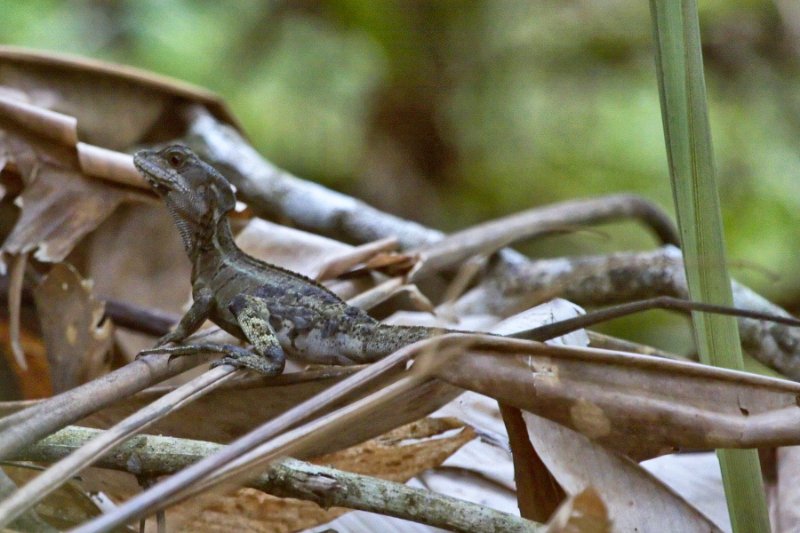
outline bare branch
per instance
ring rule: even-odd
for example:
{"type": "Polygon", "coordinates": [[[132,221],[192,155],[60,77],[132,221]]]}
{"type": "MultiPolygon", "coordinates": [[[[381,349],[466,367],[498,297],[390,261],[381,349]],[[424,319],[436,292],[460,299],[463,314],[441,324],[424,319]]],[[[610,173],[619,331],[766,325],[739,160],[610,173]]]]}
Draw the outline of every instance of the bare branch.
{"type": "MultiPolygon", "coordinates": [[[[466,313],[475,309],[485,309],[487,304],[497,312],[523,305],[527,306],[530,301],[559,295],[580,305],[588,306],[613,304],[662,296],[688,297],[681,253],[676,247],[668,246],[655,251],[541,260],[511,267],[502,280],[494,280],[469,292],[457,304],[457,313],[466,313]]],[[[800,329],[768,321],[745,318],[738,318],[743,347],[756,358],[793,379],[800,379],[800,329]]],[[[734,280],[733,285],[734,301],[737,308],[770,315],[792,317],[789,313],[734,280]]]]}
{"type": "Polygon", "coordinates": [[[0,419],[0,458],[5,458],[19,448],[30,444],[69,424],[74,422],[118,400],[129,396],[163,380],[181,373],[217,355],[208,354],[197,357],[183,357],[170,362],[168,355],[158,354],[140,358],[111,373],[75,388],[45,400],[23,410],[0,419]]]}
{"type": "MultiPolygon", "coordinates": [[[[443,233],[380,211],[358,200],[296,177],[276,167],[259,155],[236,130],[220,122],[202,108],[194,107],[189,110],[190,122],[189,143],[208,160],[219,167],[237,187],[239,196],[262,218],[290,220],[300,228],[348,242],[365,243],[388,237],[397,237],[402,249],[416,248],[437,242],[444,237],[443,233]]],[[[528,220],[524,221],[521,232],[540,232],[558,225],[589,223],[621,218],[634,218],[649,226],[663,243],[677,243],[677,233],[668,216],[651,202],[632,195],[617,195],[598,199],[566,202],[541,209],[540,227],[528,220]],[[581,209],[577,219],[574,208],[590,202],[595,209],[581,209]]],[[[513,262],[525,261],[520,254],[507,250],[503,257],[513,262]]],[[[465,258],[476,252],[467,250],[465,258]]]]}
{"type": "Polygon", "coordinates": [[[83,469],[91,464],[97,457],[136,432],[142,430],[150,424],[176,410],[186,403],[212,390],[218,385],[232,377],[237,370],[229,365],[223,365],[205,373],[129,416],[71,455],[52,466],[0,503],[0,526],[8,524],[83,469]]]}
{"type": "MultiPolygon", "coordinates": [[[[296,498],[311,501],[325,508],[335,506],[378,513],[456,531],[488,531],[530,532],[539,531],[538,525],[518,517],[469,502],[392,482],[287,458],[272,464],[268,471],[250,481],[245,485],[277,496],[296,498]]],[[[148,435],[140,435],[119,446],[115,450],[98,461],[95,466],[114,469],[151,477],[172,474],[222,449],[222,445],[200,441],[148,435]]],[[[52,462],[62,459],[103,433],[99,430],[77,427],[68,427],[35,444],[20,450],[12,459],[25,461],[52,462]]]]}

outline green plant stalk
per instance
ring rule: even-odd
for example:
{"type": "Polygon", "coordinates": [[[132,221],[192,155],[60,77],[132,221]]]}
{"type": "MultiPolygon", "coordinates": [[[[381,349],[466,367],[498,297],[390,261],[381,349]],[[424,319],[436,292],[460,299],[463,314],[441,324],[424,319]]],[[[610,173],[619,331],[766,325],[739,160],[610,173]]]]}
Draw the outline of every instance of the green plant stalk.
{"type": "MultiPolygon", "coordinates": [[[[656,60],[663,122],[672,187],[680,232],[689,292],[693,300],[724,305],[733,305],[731,286],[726,264],[723,233],[718,195],[715,180],[712,145],[708,116],[696,0],[650,0],[656,46],[656,60]]],[[[769,520],[758,458],[756,450],[718,450],[729,513],[734,533],[770,531],[769,520]]],[[[740,370],[744,368],[737,324],[734,318],[718,315],[693,313],[695,336],[701,362],[740,370]]]]}

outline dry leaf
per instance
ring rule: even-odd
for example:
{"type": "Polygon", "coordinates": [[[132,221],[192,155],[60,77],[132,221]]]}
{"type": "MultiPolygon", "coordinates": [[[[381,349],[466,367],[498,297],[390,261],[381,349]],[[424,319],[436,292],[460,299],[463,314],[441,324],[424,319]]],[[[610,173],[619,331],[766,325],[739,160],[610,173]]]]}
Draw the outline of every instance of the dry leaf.
{"type": "Polygon", "coordinates": [[[310,277],[315,275],[320,265],[327,264],[331,257],[337,257],[350,252],[354,247],[328,238],[269,222],[262,219],[253,219],[247,225],[237,236],[236,243],[247,253],[270,263],[310,277]]]}
{"type": "Polygon", "coordinates": [[[475,433],[456,418],[425,418],[396,429],[360,445],[312,459],[314,463],[324,465],[351,472],[374,476],[398,482],[405,482],[419,472],[438,465],[463,445],[475,438],[475,433]]]}
{"type": "Polygon", "coordinates": [[[436,367],[436,376],[452,384],[482,393],[532,413],[540,415],[576,430],[605,445],[637,459],[649,458],[682,448],[703,449],[726,447],[746,447],[795,443],[799,434],[789,431],[800,412],[797,407],[800,384],[696,364],[603,350],[529,344],[514,355],[499,349],[504,341],[496,349],[484,351],[476,347],[455,355],[447,363],[436,367]]]}
{"type": "MultiPolygon", "coordinates": [[[[28,365],[27,371],[23,371],[19,368],[7,364],[9,374],[1,377],[0,381],[6,381],[15,383],[16,387],[11,386],[2,392],[8,395],[5,399],[25,399],[44,398],[52,395],[52,387],[50,381],[50,371],[47,359],[47,351],[40,336],[22,328],[20,338],[20,342],[27,359],[28,365]],[[15,392],[19,394],[15,398],[11,396],[15,392]]],[[[0,322],[0,343],[6,347],[10,335],[9,322],[3,318],[0,322]]],[[[3,406],[25,405],[23,402],[0,402],[0,417],[11,412],[4,410],[3,406]]],[[[3,348],[4,356],[10,361],[12,355],[3,348]]],[[[0,373],[3,369],[0,365],[0,373]]]]}
{"type": "MultiPolygon", "coordinates": [[[[61,144],[72,139],[68,131],[60,135],[65,138],[55,142],[28,128],[20,117],[29,117],[38,111],[22,107],[16,102],[5,102],[5,106],[0,106],[0,128],[5,131],[0,149],[5,151],[23,182],[24,189],[14,202],[21,208],[20,217],[3,245],[2,253],[12,255],[33,252],[36,259],[43,262],[61,262],[86,234],[93,230],[124,201],[138,197],[129,190],[109,185],[81,174],[75,144],[61,144]],[[22,113],[12,120],[10,112],[22,113]]],[[[66,117],[51,113],[35,116],[57,130],[69,124],[74,130],[75,124],[66,117]]]]}
{"type": "MultiPolygon", "coordinates": [[[[150,426],[149,431],[158,434],[221,443],[227,443],[267,420],[320,392],[339,381],[339,379],[321,379],[280,386],[249,386],[242,388],[221,388],[199,398],[150,426]]],[[[105,429],[116,423],[172,390],[170,386],[142,392],[96,413],[81,421],[80,425],[105,429]]]]}
{"type": "Polygon", "coordinates": [[[219,118],[235,126],[235,121],[219,98],[208,92],[192,86],[132,69],[79,58],[8,47],[0,47],[0,161],[4,167],[11,162],[26,186],[17,200],[23,210],[20,219],[4,245],[3,252],[15,254],[36,250],[35,259],[48,262],[60,262],[84,236],[101,222],[124,200],[148,198],[131,191],[91,180],[87,175],[98,175],[128,184],[144,184],[131,164],[130,156],[106,149],[123,150],[150,137],[172,138],[180,132],[182,104],[201,104],[219,118]]]}
{"type": "Polygon", "coordinates": [[[606,507],[597,491],[591,486],[565,501],[548,524],[546,533],[610,533],[612,530],[606,507]]]}
{"type": "Polygon", "coordinates": [[[387,251],[396,249],[398,245],[398,239],[391,237],[354,247],[350,250],[336,257],[330,258],[323,264],[319,266],[315,279],[320,280],[324,280],[334,278],[350,270],[357,265],[387,251]]]}
{"type": "Polygon", "coordinates": [[[636,463],[592,442],[586,437],[556,423],[529,413],[524,413],[530,439],[543,461],[562,487],[570,494],[577,495],[590,486],[596,490],[604,502],[615,531],[642,531],[655,522],[662,531],[700,532],[719,531],[719,528],[692,506],[636,463]]]}
{"type": "MultiPolygon", "coordinates": [[[[79,249],[82,257],[81,271],[94,280],[96,293],[105,297],[139,305],[146,308],[182,314],[185,304],[191,300],[191,266],[171,218],[163,205],[126,205],[119,209],[86,240],[79,249]]],[[[152,347],[155,339],[151,337],[116,328],[115,337],[124,354],[123,360],[128,360],[142,349],[152,347]]]]}
{"type": "Polygon", "coordinates": [[[31,104],[56,111],[77,118],[82,141],[118,150],[125,149],[142,140],[156,126],[163,130],[160,137],[169,138],[170,134],[180,132],[182,106],[193,103],[204,106],[219,119],[238,128],[237,122],[219,97],[208,91],[183,82],[132,68],[79,57],[0,45],[0,89],[5,89],[5,93],[24,94],[31,104]]]}
{"type": "Polygon", "coordinates": [[[73,267],[65,263],[59,263],[52,268],[42,283],[35,288],[34,296],[50,364],[53,387],[56,393],[65,391],[105,373],[109,367],[109,352],[111,348],[113,327],[110,321],[103,321],[105,305],[96,299],[92,291],[92,282],[81,278],[73,267]]]}

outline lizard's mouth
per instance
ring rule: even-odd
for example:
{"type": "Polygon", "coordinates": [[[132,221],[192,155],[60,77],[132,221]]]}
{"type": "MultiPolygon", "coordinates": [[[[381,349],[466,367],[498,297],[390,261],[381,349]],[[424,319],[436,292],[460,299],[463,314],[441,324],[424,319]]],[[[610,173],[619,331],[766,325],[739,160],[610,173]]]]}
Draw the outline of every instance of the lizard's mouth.
{"type": "Polygon", "coordinates": [[[148,178],[149,185],[154,189],[156,193],[163,196],[170,192],[172,189],[163,183],[148,178]]]}
{"type": "Polygon", "coordinates": [[[143,151],[134,155],[134,165],[145,178],[148,183],[155,192],[160,195],[163,196],[170,192],[172,189],[165,181],[158,176],[159,168],[147,158],[147,153],[143,151]]]}

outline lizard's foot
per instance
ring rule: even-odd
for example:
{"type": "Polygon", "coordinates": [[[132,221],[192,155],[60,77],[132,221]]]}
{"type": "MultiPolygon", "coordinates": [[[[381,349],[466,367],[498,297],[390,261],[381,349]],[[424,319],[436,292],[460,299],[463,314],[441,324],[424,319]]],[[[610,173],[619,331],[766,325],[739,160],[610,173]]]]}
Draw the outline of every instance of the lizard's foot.
{"type": "Polygon", "coordinates": [[[226,346],[226,356],[211,363],[212,368],[222,365],[227,364],[231,365],[237,368],[253,370],[268,376],[272,376],[281,374],[285,365],[285,357],[282,351],[268,356],[260,355],[254,352],[240,347],[232,346],[226,346]]]}

